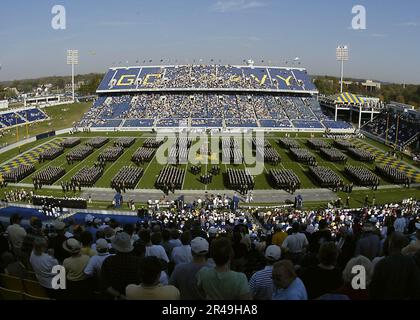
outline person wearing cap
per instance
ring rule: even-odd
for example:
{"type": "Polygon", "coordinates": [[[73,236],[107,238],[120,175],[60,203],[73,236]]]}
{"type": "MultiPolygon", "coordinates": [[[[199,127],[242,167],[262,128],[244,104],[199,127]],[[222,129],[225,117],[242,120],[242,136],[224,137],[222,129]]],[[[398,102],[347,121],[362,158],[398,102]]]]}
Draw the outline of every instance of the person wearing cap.
{"type": "Polygon", "coordinates": [[[191,242],[192,262],[183,264],[176,265],[174,270],[169,280],[169,284],[173,285],[179,289],[180,293],[181,300],[200,300],[204,299],[199,290],[197,284],[197,274],[204,266],[208,265],[207,260],[207,256],[209,249],[209,244],[207,240],[201,237],[195,237],[191,242]]]}
{"type": "Polygon", "coordinates": [[[63,265],[66,271],[67,287],[73,299],[78,298],[87,298],[87,294],[89,293],[89,288],[87,280],[86,282],[87,277],[84,272],[84,268],[85,269],[89,261],[89,256],[81,253],[82,245],[78,240],[74,238],[70,238],[63,242],[63,248],[72,255],[63,261],[63,265]]]}
{"type": "Polygon", "coordinates": [[[402,249],[402,254],[405,255],[413,255],[420,251],[420,223],[415,223],[416,233],[416,240],[412,242],[402,249]]]}
{"type": "Polygon", "coordinates": [[[181,236],[181,240],[182,246],[180,246],[173,248],[171,256],[171,259],[174,263],[176,265],[183,263],[189,263],[193,260],[192,256],[190,243],[191,239],[191,235],[189,231],[185,231],[181,236]]]}
{"type": "Polygon", "coordinates": [[[272,270],[272,281],[274,286],[272,295],[271,300],[308,300],[307,292],[304,284],[301,279],[297,276],[293,265],[290,260],[282,260],[274,264],[272,270]]]}
{"type": "Polygon", "coordinates": [[[294,222],[292,226],[291,233],[284,241],[281,248],[285,251],[287,258],[291,260],[296,264],[300,263],[300,262],[303,257],[304,252],[309,243],[304,233],[300,233],[300,225],[298,222],[294,222]]]}
{"type": "Polygon", "coordinates": [[[120,232],[115,234],[112,240],[112,248],[116,251],[115,255],[108,256],[103,262],[101,270],[101,282],[104,292],[106,293],[115,299],[124,299],[126,287],[130,284],[135,284],[140,283],[141,277],[140,273],[141,265],[141,258],[134,254],[133,251],[134,247],[131,243],[131,238],[126,232],[120,232]]]}
{"type": "Polygon", "coordinates": [[[162,265],[158,258],[154,256],[144,257],[142,262],[140,274],[141,274],[141,282],[138,286],[136,283],[127,285],[125,292],[126,300],[180,300],[180,292],[174,285],[162,285],[160,282],[161,271],[162,265]]]}
{"type": "Polygon", "coordinates": [[[380,255],[381,248],[381,244],[380,237],[375,233],[375,229],[374,225],[370,222],[365,222],[363,226],[363,232],[360,238],[356,243],[355,256],[362,255],[368,258],[372,261],[376,257],[380,255]]]}
{"type": "Polygon", "coordinates": [[[265,268],[253,274],[249,282],[249,286],[254,300],[271,300],[273,291],[272,274],[273,264],[280,260],[281,256],[281,248],[277,245],[271,245],[266,248],[265,254],[266,264],[265,268]]]}
{"type": "Polygon", "coordinates": [[[7,228],[6,230],[8,234],[8,238],[11,246],[11,248],[15,255],[18,259],[21,259],[21,254],[22,256],[21,250],[23,242],[24,239],[27,234],[26,230],[20,225],[22,218],[19,214],[13,214],[10,218],[10,224],[7,228]]]}
{"type": "Polygon", "coordinates": [[[29,264],[29,260],[33,247],[34,240],[37,238],[45,238],[42,232],[42,224],[41,220],[37,217],[32,217],[30,220],[30,227],[27,232],[27,234],[24,239],[22,244],[22,248],[21,249],[23,262],[27,265],[29,264]]]}
{"type": "Polygon", "coordinates": [[[237,272],[230,270],[230,264],[234,255],[232,246],[230,240],[226,236],[213,241],[211,245],[211,256],[217,266],[213,267],[203,267],[197,274],[197,284],[202,296],[209,300],[251,300],[251,295],[247,279],[244,273],[237,272]]]}
{"type": "Polygon", "coordinates": [[[102,265],[105,259],[111,255],[109,252],[108,247],[108,242],[104,239],[98,239],[96,242],[96,249],[97,255],[91,256],[87,265],[84,270],[84,273],[89,277],[99,277],[102,265]]]}
{"type": "Polygon", "coordinates": [[[55,232],[54,234],[49,234],[48,239],[49,249],[51,249],[54,251],[54,255],[61,264],[66,258],[70,257],[70,253],[63,248],[63,243],[68,239],[65,235],[65,226],[66,226],[64,222],[57,220],[55,221],[54,221],[53,225],[55,232]]]}

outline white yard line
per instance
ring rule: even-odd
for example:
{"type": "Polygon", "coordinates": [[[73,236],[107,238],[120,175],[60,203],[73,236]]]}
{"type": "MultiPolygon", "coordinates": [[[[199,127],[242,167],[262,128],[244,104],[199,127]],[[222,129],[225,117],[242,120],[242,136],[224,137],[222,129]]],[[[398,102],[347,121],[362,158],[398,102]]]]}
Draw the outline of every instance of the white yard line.
{"type": "Polygon", "coordinates": [[[138,189],[138,187],[141,182],[146,175],[146,173],[149,168],[151,164],[154,160],[156,157],[156,151],[153,157],[149,163],[148,164],[144,171],[142,176],[138,182],[135,188],[136,189],[138,189]]]}

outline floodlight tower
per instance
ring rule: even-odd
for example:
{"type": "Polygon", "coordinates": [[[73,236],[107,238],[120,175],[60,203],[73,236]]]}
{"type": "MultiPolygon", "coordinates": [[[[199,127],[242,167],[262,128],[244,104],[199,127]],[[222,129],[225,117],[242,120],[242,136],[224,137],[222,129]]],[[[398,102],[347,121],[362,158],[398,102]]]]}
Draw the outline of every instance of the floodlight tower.
{"type": "Polygon", "coordinates": [[[337,61],[341,61],[341,88],[340,92],[343,93],[343,85],[344,67],[344,61],[348,61],[349,59],[349,51],[348,46],[338,46],[336,50],[336,55],[337,61]]]}
{"type": "Polygon", "coordinates": [[[77,50],[67,50],[67,65],[71,65],[72,67],[72,94],[73,104],[75,101],[75,92],[74,73],[74,66],[79,64],[79,51],[77,50]]]}

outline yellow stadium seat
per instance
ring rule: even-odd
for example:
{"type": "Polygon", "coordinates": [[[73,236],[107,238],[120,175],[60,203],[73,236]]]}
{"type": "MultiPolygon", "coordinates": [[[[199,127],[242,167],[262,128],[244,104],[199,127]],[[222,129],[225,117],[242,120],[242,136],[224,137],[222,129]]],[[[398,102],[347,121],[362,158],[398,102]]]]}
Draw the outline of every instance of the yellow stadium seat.
{"type": "Polygon", "coordinates": [[[34,296],[26,293],[22,294],[24,295],[24,300],[28,300],[43,301],[47,301],[54,300],[47,297],[34,296]]]}
{"type": "Polygon", "coordinates": [[[25,293],[30,295],[39,297],[48,298],[48,296],[44,288],[36,281],[35,281],[24,279],[23,281],[24,289],[25,293]]]}
{"type": "Polygon", "coordinates": [[[19,291],[7,289],[2,287],[0,287],[0,300],[23,300],[24,298],[24,293],[19,291]]]}
{"type": "Polygon", "coordinates": [[[36,276],[35,272],[31,271],[27,271],[27,275],[26,279],[34,281],[38,281],[36,277],[36,276]]]}
{"type": "Polygon", "coordinates": [[[22,281],[20,278],[4,274],[0,274],[0,282],[3,287],[7,289],[20,291],[24,291],[24,289],[22,281]]]}

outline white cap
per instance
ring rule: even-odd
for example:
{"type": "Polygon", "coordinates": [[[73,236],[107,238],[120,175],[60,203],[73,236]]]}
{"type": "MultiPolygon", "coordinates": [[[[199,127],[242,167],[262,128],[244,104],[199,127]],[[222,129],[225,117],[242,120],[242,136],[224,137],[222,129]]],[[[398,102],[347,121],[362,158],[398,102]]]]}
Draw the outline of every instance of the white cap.
{"type": "Polygon", "coordinates": [[[55,222],[54,220],[53,226],[55,230],[60,231],[65,229],[65,223],[61,221],[56,220],[55,222]]]}
{"type": "Polygon", "coordinates": [[[94,217],[91,215],[89,214],[85,216],[85,222],[93,222],[94,221],[94,217]]]}
{"type": "Polygon", "coordinates": [[[217,228],[215,227],[210,227],[208,231],[209,235],[216,235],[218,232],[217,228]]]}
{"type": "Polygon", "coordinates": [[[98,239],[96,242],[96,249],[99,250],[103,250],[108,248],[108,242],[104,239],[98,239]]]}
{"type": "Polygon", "coordinates": [[[280,260],[281,256],[281,250],[279,246],[275,245],[269,245],[271,246],[267,247],[265,254],[265,258],[272,261],[276,261],[280,260]]]}
{"type": "Polygon", "coordinates": [[[207,254],[209,250],[209,244],[207,240],[201,237],[195,237],[191,242],[191,250],[196,254],[207,254]]]}

